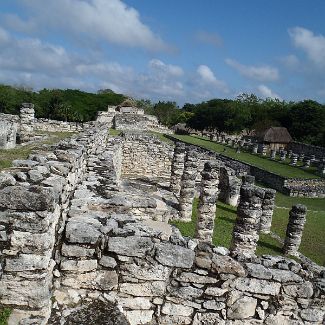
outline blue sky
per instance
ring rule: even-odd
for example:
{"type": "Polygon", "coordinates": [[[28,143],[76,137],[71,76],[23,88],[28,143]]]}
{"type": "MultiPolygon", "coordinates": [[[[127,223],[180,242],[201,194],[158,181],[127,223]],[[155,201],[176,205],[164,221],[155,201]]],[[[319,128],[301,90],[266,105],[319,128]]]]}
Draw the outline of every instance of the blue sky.
{"type": "Polygon", "coordinates": [[[94,92],[99,89],[108,88],[138,98],[148,98],[152,100],[173,100],[181,105],[186,102],[198,102],[214,98],[234,98],[242,92],[253,93],[263,98],[268,97],[292,100],[312,99],[325,103],[325,0],[200,0],[53,0],[1,0],[0,5],[0,83],[29,86],[37,90],[43,88],[75,88],[94,92]]]}

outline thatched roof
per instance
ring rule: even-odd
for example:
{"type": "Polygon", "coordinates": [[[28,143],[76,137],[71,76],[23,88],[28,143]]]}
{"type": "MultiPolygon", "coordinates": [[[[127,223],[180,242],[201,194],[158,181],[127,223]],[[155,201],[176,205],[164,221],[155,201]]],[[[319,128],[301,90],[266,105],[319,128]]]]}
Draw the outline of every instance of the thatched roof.
{"type": "Polygon", "coordinates": [[[129,98],[125,100],[119,105],[117,106],[119,107],[136,107],[136,105],[135,101],[129,98]]]}
{"type": "Polygon", "coordinates": [[[260,134],[260,141],[264,142],[275,143],[288,143],[292,141],[292,137],[290,135],[288,131],[285,127],[270,127],[270,128],[266,130],[260,134]]]}

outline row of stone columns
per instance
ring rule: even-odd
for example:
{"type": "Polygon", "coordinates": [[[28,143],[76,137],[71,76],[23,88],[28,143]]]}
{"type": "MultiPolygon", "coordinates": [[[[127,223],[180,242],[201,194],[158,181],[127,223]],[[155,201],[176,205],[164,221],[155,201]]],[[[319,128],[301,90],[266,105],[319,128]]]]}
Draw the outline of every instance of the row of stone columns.
{"type": "MultiPolygon", "coordinates": [[[[270,233],[275,200],[276,191],[272,189],[264,189],[254,185],[254,176],[247,175],[243,177],[243,183],[240,189],[239,203],[237,209],[237,217],[233,232],[231,247],[232,254],[248,257],[254,256],[259,238],[259,233],[270,233]]],[[[183,221],[191,221],[193,201],[195,194],[195,181],[197,176],[199,163],[199,155],[197,151],[192,149],[186,150],[186,146],[182,143],[177,142],[175,149],[171,179],[171,189],[176,195],[179,194],[179,205],[180,219],[183,221]]],[[[217,199],[220,188],[218,189],[220,175],[225,172],[224,167],[220,167],[219,163],[215,159],[205,163],[204,168],[201,174],[202,178],[201,182],[199,200],[198,211],[195,236],[198,240],[202,242],[212,243],[217,199]]],[[[284,254],[291,255],[295,255],[298,251],[306,218],[306,207],[302,205],[295,205],[289,213],[289,221],[283,250],[284,254]]]]}

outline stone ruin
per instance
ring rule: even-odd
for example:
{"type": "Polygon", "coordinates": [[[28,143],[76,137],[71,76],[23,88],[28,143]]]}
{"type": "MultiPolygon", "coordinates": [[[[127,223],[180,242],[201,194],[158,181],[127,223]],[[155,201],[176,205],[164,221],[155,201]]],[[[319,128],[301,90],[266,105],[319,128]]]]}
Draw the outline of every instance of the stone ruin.
{"type": "Polygon", "coordinates": [[[103,111],[99,112],[98,111],[97,122],[105,123],[111,128],[113,127],[118,130],[139,131],[137,130],[147,131],[151,131],[169,134],[173,132],[166,127],[160,124],[156,116],[144,114],[144,110],[137,107],[135,103],[129,100],[126,100],[121,104],[117,106],[109,106],[106,112],[103,111]]]}
{"type": "Polygon", "coordinates": [[[78,132],[83,129],[83,125],[79,123],[58,121],[41,118],[35,118],[35,114],[34,105],[30,103],[23,103],[20,111],[20,115],[0,114],[0,149],[11,149],[15,147],[17,143],[24,143],[41,139],[45,137],[44,132],[78,132]]]}
{"type": "MultiPolygon", "coordinates": [[[[301,263],[284,256],[256,256],[255,250],[260,231],[269,229],[274,203],[273,192],[254,186],[252,177],[245,177],[239,189],[237,217],[230,249],[212,245],[212,233],[218,197],[228,198],[232,195],[220,195],[221,191],[238,192],[233,190],[233,176],[216,157],[207,156],[202,167],[202,153],[198,148],[177,143],[175,148],[146,133],[125,131],[120,137],[108,136],[107,124],[98,122],[88,125],[81,133],[59,143],[32,153],[27,160],[14,161],[13,167],[0,174],[0,305],[12,308],[9,324],[153,324],[189,324],[193,325],[224,324],[323,324],[325,311],[325,268],[309,263],[301,263]],[[169,224],[168,220],[189,220],[194,194],[199,193],[198,217],[194,239],[182,236],[177,228],[169,224]],[[221,180],[228,175],[230,181],[221,180]]],[[[297,256],[306,212],[303,206],[295,206],[290,213],[284,252],[297,256]]]]}

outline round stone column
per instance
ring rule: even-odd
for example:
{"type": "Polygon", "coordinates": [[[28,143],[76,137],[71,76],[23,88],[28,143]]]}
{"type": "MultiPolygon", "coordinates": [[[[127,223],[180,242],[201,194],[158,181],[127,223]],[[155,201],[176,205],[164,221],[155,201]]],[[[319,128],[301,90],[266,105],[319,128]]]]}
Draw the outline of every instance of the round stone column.
{"type": "Polygon", "coordinates": [[[266,234],[270,233],[272,221],[272,218],[274,210],[276,191],[272,189],[265,189],[265,193],[264,198],[262,204],[262,213],[260,223],[260,232],[266,234]]]}
{"type": "Polygon", "coordinates": [[[304,227],[306,221],[307,207],[304,205],[298,204],[293,206],[289,213],[289,221],[287,226],[286,235],[283,247],[283,253],[287,255],[297,255],[299,247],[301,243],[302,236],[304,227]]]}
{"type": "Polygon", "coordinates": [[[218,193],[219,173],[219,164],[215,161],[205,162],[204,168],[202,172],[201,189],[200,193],[198,211],[196,227],[196,238],[203,242],[212,243],[215,216],[216,208],[216,202],[218,193]]]}
{"type": "Polygon", "coordinates": [[[262,213],[262,205],[264,197],[264,190],[251,184],[246,183],[241,187],[239,204],[237,210],[237,217],[233,232],[231,247],[232,255],[236,256],[237,255],[245,257],[250,257],[254,256],[259,236],[259,230],[260,220],[262,213]]]}
{"type": "Polygon", "coordinates": [[[177,142],[175,146],[171,169],[170,190],[177,196],[179,196],[180,191],[181,187],[181,180],[184,170],[184,162],[185,158],[186,146],[185,144],[181,142],[177,142]]]}
{"type": "Polygon", "coordinates": [[[195,194],[195,181],[197,176],[198,170],[199,161],[198,156],[198,152],[194,149],[190,148],[187,152],[185,156],[184,171],[181,180],[181,185],[179,201],[179,205],[180,219],[184,221],[191,221],[192,215],[192,209],[193,201],[195,194]]]}

